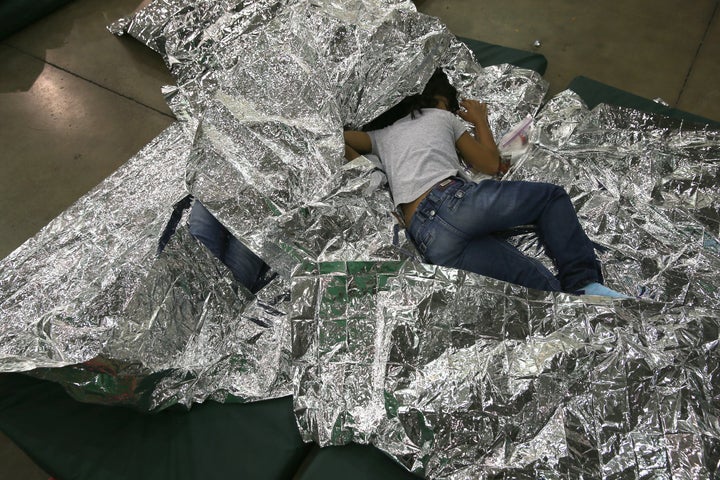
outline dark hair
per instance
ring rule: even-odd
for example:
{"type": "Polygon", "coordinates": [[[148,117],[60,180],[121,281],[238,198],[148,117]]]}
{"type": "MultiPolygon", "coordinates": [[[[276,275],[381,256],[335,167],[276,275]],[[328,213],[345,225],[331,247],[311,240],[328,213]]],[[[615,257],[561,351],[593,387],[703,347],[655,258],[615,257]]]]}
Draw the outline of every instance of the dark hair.
{"type": "Polygon", "coordinates": [[[390,125],[409,114],[414,119],[416,114],[422,114],[422,108],[432,108],[436,107],[438,102],[435,96],[442,96],[449,100],[448,107],[454,114],[459,108],[457,96],[457,90],[450,83],[443,69],[437,68],[433,74],[421,94],[417,94],[406,97],[402,101],[368,123],[362,127],[362,130],[367,131],[380,129],[390,125]]]}

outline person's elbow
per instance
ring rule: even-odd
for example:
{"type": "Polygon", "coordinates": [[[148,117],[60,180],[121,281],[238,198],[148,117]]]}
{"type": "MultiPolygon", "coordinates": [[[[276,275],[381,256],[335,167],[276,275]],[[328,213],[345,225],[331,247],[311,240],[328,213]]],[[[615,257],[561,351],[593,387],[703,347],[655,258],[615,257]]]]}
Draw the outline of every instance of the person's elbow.
{"type": "Polygon", "coordinates": [[[372,148],[372,143],[369,135],[365,132],[349,130],[343,132],[345,145],[346,144],[354,150],[361,154],[371,153],[372,148]]]}
{"type": "Polygon", "coordinates": [[[456,145],[460,154],[466,163],[475,170],[481,173],[492,175],[498,173],[500,166],[500,154],[497,147],[484,145],[478,142],[468,134],[464,134],[458,141],[456,145]]]}
{"type": "Polygon", "coordinates": [[[488,151],[471,159],[465,158],[466,162],[475,170],[483,174],[492,175],[499,174],[501,163],[499,154],[488,151]]]}

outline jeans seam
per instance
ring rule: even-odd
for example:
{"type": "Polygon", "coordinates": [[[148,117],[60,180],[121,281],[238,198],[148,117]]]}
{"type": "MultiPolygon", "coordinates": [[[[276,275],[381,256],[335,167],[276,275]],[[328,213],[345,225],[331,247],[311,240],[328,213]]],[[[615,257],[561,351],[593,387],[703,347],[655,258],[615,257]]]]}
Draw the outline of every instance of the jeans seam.
{"type": "MultiPolygon", "coordinates": [[[[562,286],[558,278],[537,259],[526,255],[521,252],[504,240],[501,241],[505,249],[509,254],[514,256],[523,257],[528,260],[532,267],[536,272],[540,273],[544,279],[546,271],[550,273],[552,277],[557,283],[559,290],[547,290],[550,291],[562,291],[562,286]]],[[[457,265],[462,264],[465,258],[469,242],[458,257],[457,265]]],[[[548,283],[547,287],[550,288],[550,280],[546,278],[546,282],[548,283]]]]}
{"type": "Polygon", "coordinates": [[[427,239],[421,242],[420,243],[421,247],[420,249],[423,256],[425,256],[426,251],[427,253],[428,246],[432,241],[434,239],[434,235],[432,231],[428,231],[427,239]]]}
{"type": "MultiPolygon", "coordinates": [[[[412,242],[416,247],[423,257],[427,249],[427,245],[426,241],[421,240],[422,234],[424,229],[428,228],[427,223],[428,219],[420,219],[416,217],[414,220],[414,222],[408,230],[409,235],[412,242]]],[[[433,236],[431,230],[428,234],[428,240],[432,239],[433,236]]]]}

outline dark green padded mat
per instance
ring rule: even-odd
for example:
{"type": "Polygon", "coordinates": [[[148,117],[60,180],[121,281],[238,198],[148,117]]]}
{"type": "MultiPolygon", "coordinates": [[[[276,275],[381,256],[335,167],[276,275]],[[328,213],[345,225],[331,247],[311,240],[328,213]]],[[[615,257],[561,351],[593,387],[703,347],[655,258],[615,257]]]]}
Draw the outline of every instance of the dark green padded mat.
{"type": "Polygon", "coordinates": [[[72,1],[70,0],[0,0],[0,41],[26,26],[50,13],[61,6],[72,1]]]}
{"type": "Polygon", "coordinates": [[[338,480],[368,480],[372,479],[395,480],[417,480],[421,478],[409,472],[379,450],[367,445],[350,444],[342,447],[332,447],[320,448],[316,446],[307,458],[306,462],[293,478],[297,480],[338,480]]]}
{"type": "Polygon", "coordinates": [[[503,47],[473,39],[458,37],[458,39],[465,43],[474,53],[477,61],[484,67],[506,63],[524,68],[533,70],[543,75],[547,67],[547,59],[541,54],[507,47],[503,47]]]}
{"type": "Polygon", "coordinates": [[[708,124],[714,127],[720,127],[720,122],[702,117],[694,114],[663,105],[643,97],[629,93],[583,76],[578,76],[572,80],[568,88],[579,95],[590,109],[601,103],[611,104],[635,109],[647,112],[660,114],[674,119],[703,124],[708,124]]]}
{"type": "Polygon", "coordinates": [[[110,480],[153,479],[191,480],[264,479],[287,479],[292,477],[314,446],[302,442],[292,412],[292,401],[290,397],[247,404],[222,404],[210,402],[194,406],[192,410],[169,409],[156,414],[146,414],[123,408],[84,404],[72,400],[59,385],[18,374],[5,374],[0,379],[0,428],[42,468],[59,480],[76,479],[110,480]]]}

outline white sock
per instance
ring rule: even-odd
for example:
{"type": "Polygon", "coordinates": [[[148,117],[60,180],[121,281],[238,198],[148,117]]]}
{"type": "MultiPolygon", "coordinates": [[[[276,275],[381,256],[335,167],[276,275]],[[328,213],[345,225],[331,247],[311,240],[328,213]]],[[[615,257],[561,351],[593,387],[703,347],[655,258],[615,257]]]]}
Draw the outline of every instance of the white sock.
{"type": "Polygon", "coordinates": [[[632,298],[626,295],[611,289],[597,282],[594,282],[587,285],[579,290],[580,294],[589,295],[605,296],[608,297],[622,299],[627,299],[632,298]]]}

